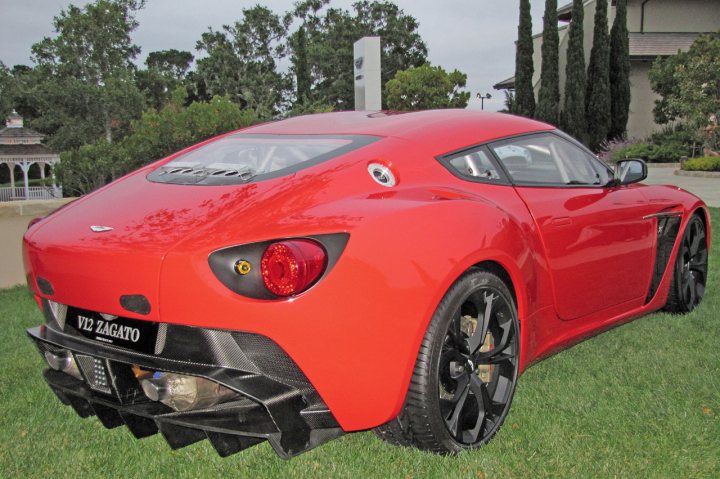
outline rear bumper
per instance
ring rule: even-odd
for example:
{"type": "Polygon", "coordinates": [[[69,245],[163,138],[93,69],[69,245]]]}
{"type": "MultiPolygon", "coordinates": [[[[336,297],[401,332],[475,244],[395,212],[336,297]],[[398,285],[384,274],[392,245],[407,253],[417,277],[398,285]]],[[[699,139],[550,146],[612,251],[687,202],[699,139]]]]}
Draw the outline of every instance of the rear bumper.
{"type": "Polygon", "coordinates": [[[68,327],[51,320],[45,325],[29,329],[28,333],[43,356],[47,352],[69,351],[76,360],[84,380],[80,380],[65,373],[49,369],[44,372],[45,380],[61,401],[70,406],[82,417],[95,415],[107,429],[126,425],[136,438],[141,438],[160,432],[174,450],[207,438],[221,456],[226,456],[267,440],[281,457],[288,458],[317,446],[343,434],[342,429],[310,383],[288,355],[270,339],[258,334],[174,325],[161,325],[156,354],[152,355],[94,341],[81,336],[68,327]],[[202,409],[178,412],[163,404],[148,399],[132,371],[133,365],[149,370],[170,372],[207,378],[241,394],[238,399],[202,409]]]}

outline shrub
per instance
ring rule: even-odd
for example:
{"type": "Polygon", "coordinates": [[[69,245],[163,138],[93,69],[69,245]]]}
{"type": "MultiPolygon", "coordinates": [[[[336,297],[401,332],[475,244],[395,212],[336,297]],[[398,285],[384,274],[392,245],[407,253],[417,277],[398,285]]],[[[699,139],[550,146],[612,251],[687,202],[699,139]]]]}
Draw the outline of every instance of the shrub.
{"type": "Polygon", "coordinates": [[[716,157],[703,157],[691,159],[686,160],[682,165],[682,169],[688,171],[720,171],[720,157],[714,156],[716,157]]]}
{"type": "Polygon", "coordinates": [[[648,161],[655,149],[655,146],[647,143],[637,143],[616,149],[610,153],[610,158],[613,163],[623,159],[630,158],[639,158],[648,161]]]}
{"type": "MultiPolygon", "coordinates": [[[[613,157],[613,156],[617,151],[626,149],[628,147],[639,143],[638,139],[631,138],[627,139],[619,138],[605,141],[601,146],[600,152],[597,154],[599,158],[607,163],[612,163],[618,160],[613,157]]],[[[623,159],[626,157],[622,156],[617,159],[623,159]]]]}

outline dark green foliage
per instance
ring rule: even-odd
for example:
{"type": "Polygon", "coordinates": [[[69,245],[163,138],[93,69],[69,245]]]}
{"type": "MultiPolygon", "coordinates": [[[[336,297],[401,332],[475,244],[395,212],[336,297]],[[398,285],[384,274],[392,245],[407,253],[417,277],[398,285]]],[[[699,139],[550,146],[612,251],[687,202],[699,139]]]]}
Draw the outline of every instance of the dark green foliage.
{"type": "Polygon", "coordinates": [[[312,80],[308,63],[307,46],[307,34],[304,26],[300,26],[296,33],[292,37],[292,44],[293,54],[292,59],[293,69],[296,79],[296,103],[304,104],[309,101],[311,94],[311,86],[312,80]]]}
{"type": "Polygon", "coordinates": [[[688,147],[682,144],[674,143],[662,144],[658,145],[644,142],[632,144],[626,147],[613,150],[610,156],[612,162],[628,158],[639,158],[649,162],[657,163],[678,162],[682,156],[688,156],[689,152],[688,147]]]}
{"type": "Polygon", "coordinates": [[[145,62],[147,69],[138,71],[135,79],[137,87],[143,94],[148,107],[159,109],[169,101],[172,93],[178,86],[183,85],[194,57],[190,52],[172,49],[150,52],[145,62]]]}
{"type": "Polygon", "coordinates": [[[701,157],[697,158],[689,159],[682,164],[682,169],[688,171],[713,171],[720,172],[720,157],[716,156],[712,156],[710,157],[701,157]]]}
{"type": "Polygon", "coordinates": [[[137,168],[194,144],[214,136],[250,125],[258,120],[251,110],[241,110],[239,106],[226,98],[216,97],[209,102],[193,103],[185,108],[186,94],[184,88],[180,87],[173,93],[171,101],[158,111],[151,109],[144,112],[141,118],[132,122],[132,133],[119,142],[111,144],[103,140],[61,153],[61,163],[56,171],[67,195],[79,195],[86,194],[123,175],[137,168]]]}
{"type": "Polygon", "coordinates": [[[609,43],[607,17],[607,10],[608,4],[607,0],[597,0],[594,21],[593,45],[588,68],[587,81],[586,106],[587,132],[588,145],[593,151],[597,151],[602,143],[607,137],[611,121],[610,117],[611,113],[609,75],[609,43]]]}
{"type": "Polygon", "coordinates": [[[418,32],[418,24],[415,18],[406,14],[396,5],[388,1],[363,1],[353,3],[353,12],[338,8],[329,8],[321,13],[314,7],[322,7],[319,3],[305,13],[304,25],[307,33],[308,47],[308,61],[313,81],[311,99],[321,101],[332,105],[337,109],[352,109],[354,105],[353,44],[363,36],[381,36],[381,82],[384,86],[399,71],[423,65],[427,60],[427,49],[418,32]]]}
{"type": "Polygon", "coordinates": [[[96,143],[83,145],[79,148],[66,151],[60,154],[61,161],[57,166],[55,171],[60,182],[63,186],[65,196],[79,196],[90,192],[121,176],[124,171],[124,166],[127,162],[125,150],[116,144],[111,144],[103,139],[96,143]]]}
{"type": "Polygon", "coordinates": [[[533,58],[532,21],[530,7],[530,0],[520,0],[520,10],[516,58],[515,79],[515,101],[513,113],[527,117],[533,117],[535,112],[535,99],[532,81],[534,71],[533,58]]]}
{"type": "Polygon", "coordinates": [[[149,110],[144,112],[141,118],[132,123],[132,134],[123,140],[121,147],[126,151],[127,163],[122,172],[127,172],[211,137],[250,125],[258,121],[252,110],[243,110],[235,103],[224,97],[215,97],[209,102],[194,102],[185,108],[186,94],[183,88],[178,88],[173,94],[172,100],[159,111],[149,110]]]}
{"type": "Polygon", "coordinates": [[[156,70],[165,76],[179,80],[184,79],[189,69],[194,57],[190,52],[173,49],[156,51],[149,53],[145,63],[148,68],[156,70]]]}
{"type": "Polygon", "coordinates": [[[126,0],[97,0],[81,8],[71,5],[54,18],[55,38],[45,38],[32,46],[32,50],[37,66],[32,73],[32,90],[25,92],[39,118],[31,122],[31,126],[49,135],[49,146],[62,150],[93,142],[102,137],[108,142],[112,142],[124,134],[130,120],[138,116],[143,104],[142,97],[134,82],[135,67],[131,60],[141,51],[130,39],[130,34],[138,25],[134,15],[144,5],[144,1],[126,0]]]}
{"type": "Polygon", "coordinates": [[[656,118],[670,121],[676,118],[681,118],[697,129],[703,129],[709,125],[711,116],[720,112],[720,34],[700,35],[688,51],[656,62],[650,72],[649,77],[656,92],[664,96],[656,105],[656,118]]]}
{"type": "Polygon", "coordinates": [[[223,25],[223,31],[210,30],[202,34],[202,38],[197,43],[197,49],[206,52],[207,56],[198,60],[196,76],[192,77],[197,83],[196,92],[203,90],[207,97],[227,95],[230,99],[245,108],[253,110],[258,117],[270,118],[278,112],[290,89],[289,76],[277,71],[277,62],[286,56],[286,48],[285,43],[289,19],[280,17],[269,9],[259,5],[250,8],[243,9],[243,18],[232,25],[223,25]]]}
{"type": "Polygon", "coordinates": [[[586,143],[587,127],[585,112],[586,76],[583,40],[584,0],[573,0],[572,20],[569,26],[569,40],[567,52],[566,77],[564,107],[561,118],[562,129],[572,136],[581,141],[586,143]]]}
{"type": "Polygon", "coordinates": [[[466,108],[471,93],[460,91],[465,87],[467,76],[457,70],[449,73],[439,66],[432,67],[429,63],[419,67],[396,72],[395,78],[386,83],[387,107],[392,110],[409,111],[444,108],[466,108]]]}
{"type": "Polygon", "coordinates": [[[557,0],[546,0],[545,7],[541,54],[542,52],[541,81],[535,117],[540,120],[555,125],[559,123],[559,106],[560,101],[559,88],[559,43],[557,9],[557,0]]]}
{"type": "Polygon", "coordinates": [[[631,96],[629,74],[630,76],[629,43],[627,25],[627,0],[616,0],[616,14],[611,32],[610,45],[610,82],[611,104],[611,122],[608,137],[613,138],[621,137],[625,135],[628,121],[631,96]]]}
{"type": "Polygon", "coordinates": [[[670,104],[669,99],[675,97],[678,93],[678,78],[675,77],[675,70],[680,65],[686,64],[688,60],[688,52],[679,52],[676,54],[665,58],[659,57],[656,59],[648,73],[648,77],[650,81],[653,91],[661,97],[655,100],[655,105],[653,111],[655,122],[661,125],[670,123],[674,121],[678,118],[679,114],[675,106],[670,104]]]}

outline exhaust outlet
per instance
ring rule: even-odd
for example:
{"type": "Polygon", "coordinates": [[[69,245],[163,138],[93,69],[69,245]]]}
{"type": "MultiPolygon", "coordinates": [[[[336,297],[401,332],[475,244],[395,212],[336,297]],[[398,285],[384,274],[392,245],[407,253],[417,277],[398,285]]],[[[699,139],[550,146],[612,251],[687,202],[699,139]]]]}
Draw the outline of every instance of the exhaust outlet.
{"type": "Polygon", "coordinates": [[[84,380],[80,372],[77,364],[70,352],[64,350],[56,353],[49,351],[45,351],[44,356],[49,366],[54,370],[66,373],[80,380],[84,380]]]}
{"type": "Polygon", "coordinates": [[[217,383],[203,378],[169,373],[155,372],[151,378],[140,379],[140,384],[145,394],[150,400],[162,403],[180,412],[209,407],[239,396],[236,392],[217,383]]]}

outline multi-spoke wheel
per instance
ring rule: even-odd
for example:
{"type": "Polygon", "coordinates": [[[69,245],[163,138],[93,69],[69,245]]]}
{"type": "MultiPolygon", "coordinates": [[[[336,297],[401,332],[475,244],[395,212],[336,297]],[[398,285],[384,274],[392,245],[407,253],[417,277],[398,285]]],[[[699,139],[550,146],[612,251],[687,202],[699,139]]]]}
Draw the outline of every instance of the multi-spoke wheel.
{"type": "Polygon", "coordinates": [[[673,276],[665,309],[671,312],[682,313],[687,313],[693,310],[701,301],[704,295],[707,277],[708,255],[707,237],[703,222],[697,215],[693,215],[686,226],[679,248],[673,272],[673,276]]]}
{"type": "Polygon", "coordinates": [[[427,330],[420,350],[404,407],[400,417],[377,429],[379,437],[397,444],[412,445],[438,453],[452,453],[479,446],[491,439],[500,427],[510,407],[518,372],[519,345],[517,313],[513,299],[505,283],[493,273],[476,269],[466,273],[451,287],[438,307],[427,330]]]}

